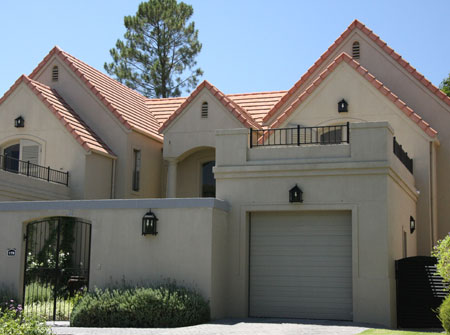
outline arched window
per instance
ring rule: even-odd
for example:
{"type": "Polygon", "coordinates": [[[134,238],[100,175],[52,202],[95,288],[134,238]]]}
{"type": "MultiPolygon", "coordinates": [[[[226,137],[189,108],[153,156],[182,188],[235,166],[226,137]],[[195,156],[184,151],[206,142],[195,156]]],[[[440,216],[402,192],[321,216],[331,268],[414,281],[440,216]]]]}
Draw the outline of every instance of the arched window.
{"type": "Polygon", "coordinates": [[[360,43],[357,41],[356,40],[353,44],[352,49],[352,57],[355,59],[360,59],[360,43]]]}
{"type": "Polygon", "coordinates": [[[210,161],[203,164],[202,165],[202,197],[215,197],[216,191],[216,183],[213,172],[212,170],[215,165],[215,161],[210,161]]]}
{"type": "Polygon", "coordinates": [[[32,167],[39,164],[40,152],[40,147],[39,143],[29,140],[22,139],[14,143],[10,143],[3,147],[2,153],[3,157],[3,168],[11,172],[21,172],[23,168],[24,168],[29,161],[32,167]]]}
{"type": "Polygon", "coordinates": [[[208,102],[204,102],[202,103],[201,112],[201,118],[208,118],[208,102]]]}
{"type": "Polygon", "coordinates": [[[52,70],[52,81],[54,81],[54,82],[58,81],[59,77],[59,71],[58,66],[55,65],[52,70]]]}
{"type": "Polygon", "coordinates": [[[342,137],[343,133],[342,127],[338,127],[334,129],[333,130],[333,126],[329,126],[330,129],[324,132],[320,135],[320,143],[323,144],[337,144],[342,143],[343,135],[342,137]]]}

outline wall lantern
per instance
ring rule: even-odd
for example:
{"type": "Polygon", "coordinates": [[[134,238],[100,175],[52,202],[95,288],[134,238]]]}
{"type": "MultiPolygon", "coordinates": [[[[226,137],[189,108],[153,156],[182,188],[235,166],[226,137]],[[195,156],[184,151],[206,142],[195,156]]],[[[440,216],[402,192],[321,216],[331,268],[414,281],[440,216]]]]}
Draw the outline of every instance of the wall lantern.
{"type": "Polygon", "coordinates": [[[343,98],[342,100],[338,102],[338,111],[339,113],[348,112],[348,104],[343,98]]]}
{"type": "Polygon", "coordinates": [[[142,235],[146,235],[149,234],[153,235],[157,235],[157,223],[158,219],[155,215],[150,209],[149,212],[146,213],[142,219],[142,235]]]}
{"type": "Polygon", "coordinates": [[[16,128],[23,128],[24,126],[24,118],[21,116],[20,116],[14,120],[14,124],[16,128]]]}
{"type": "Polygon", "coordinates": [[[416,225],[415,219],[411,216],[410,217],[410,232],[411,234],[415,231],[416,225]]]}
{"type": "Polygon", "coordinates": [[[301,189],[296,185],[291,189],[289,191],[289,202],[292,203],[297,202],[302,203],[303,201],[302,195],[303,193],[301,189]]]}

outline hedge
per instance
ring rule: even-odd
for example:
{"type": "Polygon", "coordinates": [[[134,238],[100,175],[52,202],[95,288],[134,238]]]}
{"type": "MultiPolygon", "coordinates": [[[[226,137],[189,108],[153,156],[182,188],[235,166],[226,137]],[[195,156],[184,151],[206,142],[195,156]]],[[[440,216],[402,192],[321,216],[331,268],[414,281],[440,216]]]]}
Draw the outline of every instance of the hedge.
{"type": "Polygon", "coordinates": [[[81,327],[123,327],[132,328],[175,327],[188,326],[208,322],[210,318],[210,312],[209,303],[197,292],[171,283],[147,288],[143,287],[137,288],[112,289],[96,290],[83,296],[75,306],[71,315],[70,326],[81,327]]]}

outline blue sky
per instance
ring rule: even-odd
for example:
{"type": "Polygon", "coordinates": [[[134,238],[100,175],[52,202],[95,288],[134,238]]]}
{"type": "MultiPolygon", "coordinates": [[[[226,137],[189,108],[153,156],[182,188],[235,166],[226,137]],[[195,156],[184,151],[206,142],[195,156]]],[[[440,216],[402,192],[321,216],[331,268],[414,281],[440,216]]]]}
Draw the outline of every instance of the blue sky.
{"type": "MultiPolygon", "coordinates": [[[[225,93],[251,92],[289,89],[347,27],[356,18],[363,22],[437,86],[450,72],[450,49],[449,36],[450,1],[397,0],[319,1],[282,0],[276,1],[256,0],[187,0],[194,8],[194,20],[199,31],[199,38],[204,47],[197,61],[205,73],[203,79],[207,79],[225,93]]],[[[49,51],[56,45],[103,72],[103,62],[111,60],[109,50],[124,33],[123,16],[136,13],[139,0],[39,0],[23,0],[19,1],[5,0],[0,5],[1,50],[0,55],[0,97],[22,73],[29,74],[49,51]]]]}

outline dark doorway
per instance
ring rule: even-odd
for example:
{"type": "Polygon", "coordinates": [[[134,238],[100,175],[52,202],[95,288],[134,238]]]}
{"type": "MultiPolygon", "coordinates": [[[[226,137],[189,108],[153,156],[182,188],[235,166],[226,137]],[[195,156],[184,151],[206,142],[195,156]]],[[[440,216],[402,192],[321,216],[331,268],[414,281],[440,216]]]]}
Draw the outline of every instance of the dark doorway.
{"type": "Polygon", "coordinates": [[[26,315],[37,315],[49,320],[57,321],[69,320],[70,314],[76,299],[87,291],[89,280],[90,247],[91,241],[91,224],[78,218],[66,217],[52,217],[29,223],[26,229],[26,246],[23,308],[26,315]]]}
{"type": "Polygon", "coordinates": [[[215,161],[211,161],[204,163],[202,166],[202,197],[215,197],[216,193],[216,182],[214,177],[213,168],[215,165],[215,161]]]}

